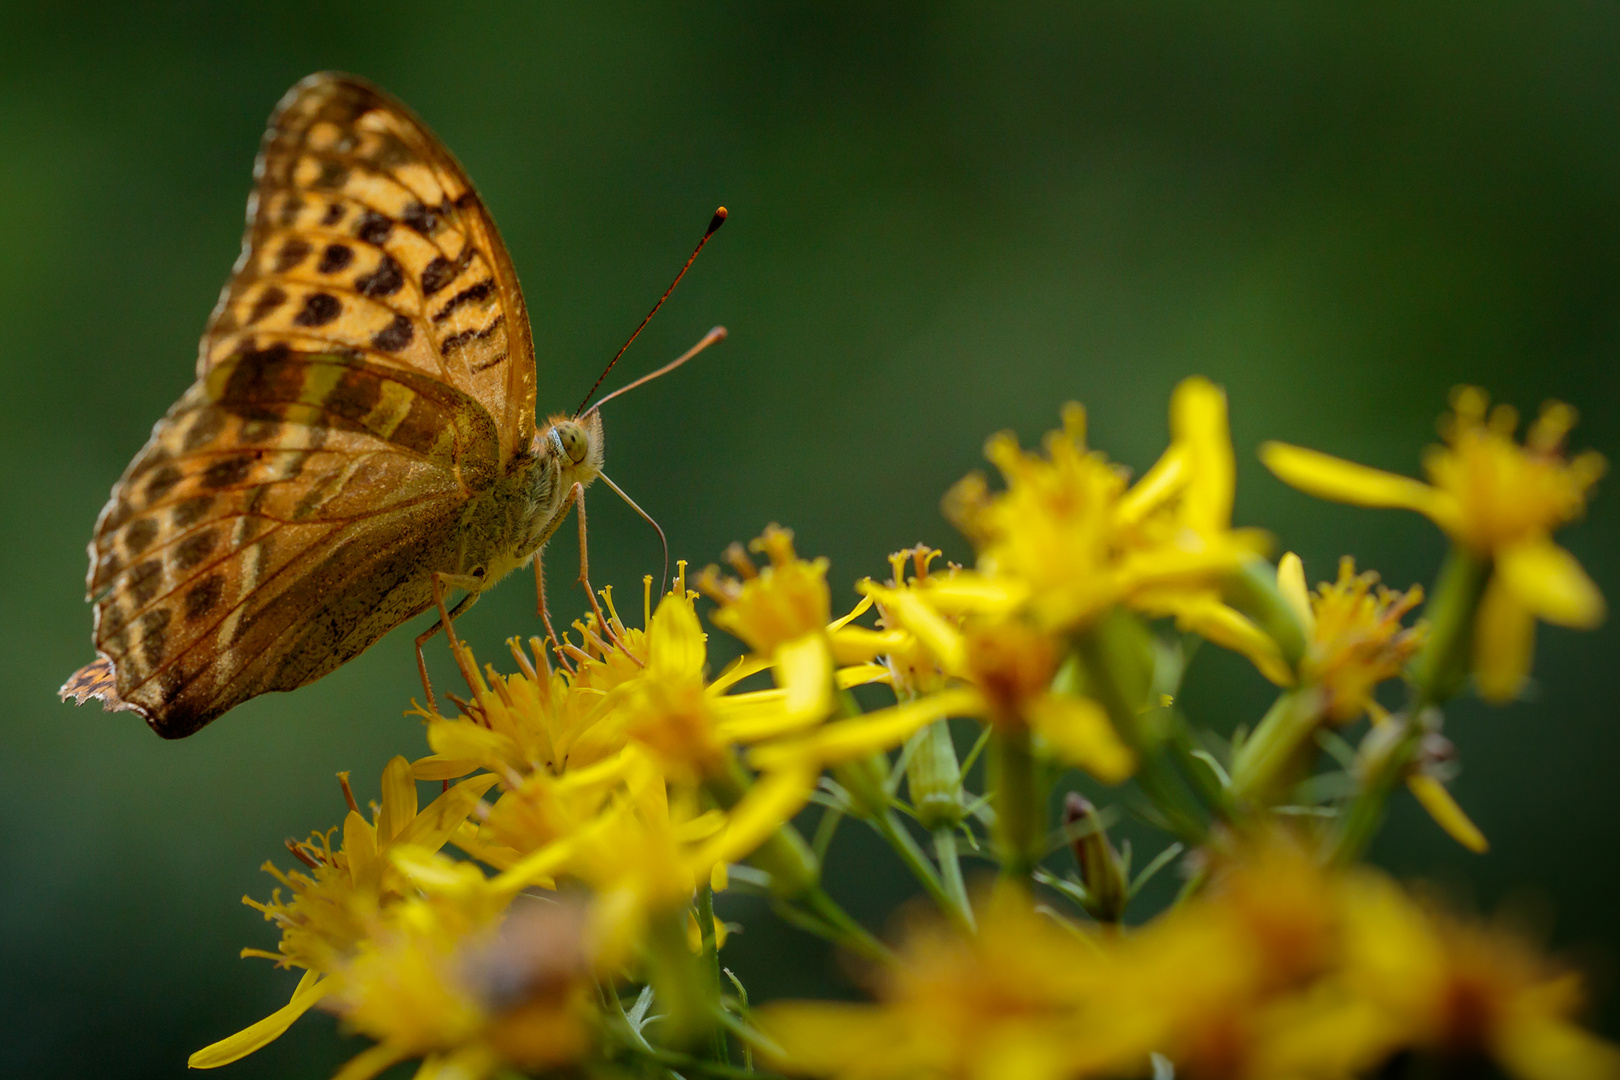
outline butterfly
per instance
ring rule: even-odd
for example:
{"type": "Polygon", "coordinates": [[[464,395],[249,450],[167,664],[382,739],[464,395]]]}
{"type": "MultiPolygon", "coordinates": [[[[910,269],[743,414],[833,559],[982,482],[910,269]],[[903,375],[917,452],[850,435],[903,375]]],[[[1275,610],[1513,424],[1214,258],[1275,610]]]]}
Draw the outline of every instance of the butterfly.
{"type": "MultiPolygon", "coordinates": [[[[98,659],[70,677],[60,696],[139,713],[161,737],[185,737],[252,696],[305,686],[348,661],[400,623],[436,605],[441,621],[417,639],[417,659],[431,704],[421,644],[496,581],[533,559],[542,615],[546,612],[538,553],[577,502],[583,543],[583,490],[602,474],[604,446],[600,407],[535,423],[535,352],[524,300],[503,241],[462,167],[406,106],[353,75],[318,73],[296,84],[273,113],[256,162],[243,249],[201,339],[195,382],[165,415],[117,483],[95,526],[87,583],[98,659]],[[445,611],[444,590],[466,590],[455,610],[445,611]]],[[[725,219],[722,207],[703,240],[725,219]]]]}

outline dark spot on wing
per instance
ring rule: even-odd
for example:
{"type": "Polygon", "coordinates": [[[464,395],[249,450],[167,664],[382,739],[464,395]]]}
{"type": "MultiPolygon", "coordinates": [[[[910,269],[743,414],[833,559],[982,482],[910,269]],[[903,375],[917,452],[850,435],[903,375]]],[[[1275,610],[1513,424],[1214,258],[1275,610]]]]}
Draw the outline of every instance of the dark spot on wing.
{"type": "Polygon", "coordinates": [[[107,512],[106,518],[101,523],[102,527],[108,531],[115,530],[130,519],[134,512],[132,505],[121,494],[111,510],[107,512]]]}
{"type": "Polygon", "coordinates": [[[366,210],[356,222],[355,235],[364,242],[380,247],[387,239],[392,229],[393,221],[386,216],[374,210],[366,210]]]}
{"type": "Polygon", "coordinates": [[[126,579],[126,585],[137,606],[144,605],[156,595],[162,583],[163,569],[162,561],[156,559],[149,559],[132,567],[126,579]]]}
{"type": "Polygon", "coordinates": [[[362,295],[372,298],[384,297],[395,293],[403,286],[404,280],[403,272],[399,264],[392,256],[385,254],[375,270],[355,281],[355,287],[362,295]]]}
{"type": "Polygon", "coordinates": [[[502,325],[505,315],[498,315],[488,326],[481,330],[466,330],[451,336],[441,343],[441,352],[447,355],[452,351],[468,344],[475,340],[487,339],[502,325]]]}
{"type": "Polygon", "coordinates": [[[278,224],[283,227],[289,227],[295,224],[299,215],[305,207],[304,201],[295,194],[288,194],[282,203],[278,215],[278,224]]]}
{"type": "Polygon", "coordinates": [[[224,573],[217,572],[210,575],[189,590],[186,595],[184,615],[187,620],[193,620],[207,613],[217,605],[222,597],[225,580],[224,573]]]}
{"type": "Polygon", "coordinates": [[[477,196],[474,191],[468,190],[454,200],[454,205],[460,209],[466,209],[474,206],[477,202],[477,196]]]}
{"type": "Polygon", "coordinates": [[[309,244],[301,238],[293,237],[285,241],[278,252],[274,268],[276,273],[285,273],[296,267],[306,259],[311,249],[309,244]]]}
{"type": "Polygon", "coordinates": [[[508,351],[503,351],[475,365],[469,367],[469,373],[475,375],[494,367],[504,362],[508,359],[508,351]]]}
{"type": "Polygon", "coordinates": [[[210,494],[203,494],[183,501],[175,506],[171,512],[171,524],[178,529],[184,529],[202,519],[213,505],[216,496],[210,494]]]}
{"type": "Polygon", "coordinates": [[[216,489],[231,486],[241,482],[249,472],[255,460],[255,456],[239,456],[220,460],[209,466],[202,475],[202,486],[216,489]]]}
{"type": "Polygon", "coordinates": [[[430,237],[442,226],[442,218],[440,209],[436,207],[429,207],[418,201],[412,201],[405,209],[402,216],[403,224],[424,236],[430,237]]]}
{"type": "Polygon", "coordinates": [[[278,308],[287,298],[285,291],[274,285],[269,285],[259,295],[249,313],[246,324],[250,326],[264,318],[278,308]]]}
{"type": "Polygon", "coordinates": [[[172,465],[166,465],[158,470],[147,482],[145,486],[145,496],[148,506],[158,501],[183,479],[183,475],[179,469],[172,465]]]}
{"type": "Polygon", "coordinates": [[[358,422],[372,410],[381,401],[382,381],[373,372],[353,369],[346,371],[328,393],[323,404],[326,411],[346,420],[358,422]]]}
{"type": "Polygon", "coordinates": [[[493,291],[494,285],[492,280],[486,279],[467,287],[451,297],[440,310],[432,316],[432,321],[436,323],[444,321],[458,309],[468,304],[481,302],[489,297],[493,291]]]}
{"type": "Polygon", "coordinates": [[[224,414],[217,409],[212,407],[199,410],[186,431],[182,445],[182,452],[189,453],[201,448],[214,440],[222,431],[224,424],[224,414]]]}
{"type": "Polygon", "coordinates": [[[346,182],[350,171],[348,166],[340,160],[326,159],[320,163],[320,172],[311,184],[312,188],[329,190],[339,188],[346,182]]]}
{"type": "Polygon", "coordinates": [[[373,336],[371,343],[372,347],[386,352],[396,352],[409,344],[413,337],[414,331],[411,321],[405,315],[396,315],[388,325],[373,336]]]}
{"type": "Polygon", "coordinates": [[[128,555],[132,557],[138,556],[158,535],[160,527],[157,521],[149,516],[135,520],[123,533],[123,546],[128,555]]]}
{"type": "Polygon", "coordinates": [[[323,275],[335,274],[347,268],[353,260],[353,249],[343,244],[333,243],[325,247],[316,270],[323,275]]]}
{"type": "Polygon", "coordinates": [[[429,455],[446,427],[445,418],[440,408],[419,394],[412,403],[405,416],[389,437],[389,442],[424,455],[429,455]]]}
{"type": "Polygon", "coordinates": [[[424,296],[429,296],[443,289],[458,277],[470,263],[476,252],[469,244],[457,260],[452,261],[442,255],[435,257],[422,272],[421,281],[424,296]]]}
{"type": "Polygon", "coordinates": [[[293,321],[297,325],[307,327],[316,327],[326,325],[337,319],[342,311],[342,304],[336,297],[324,292],[317,292],[306,297],[304,305],[293,321]]]}
{"type": "Polygon", "coordinates": [[[140,620],[141,632],[141,648],[142,656],[148,667],[156,666],[164,657],[167,631],[172,613],[166,608],[158,608],[146,613],[140,620]]]}
{"type": "Polygon", "coordinates": [[[328,204],[320,223],[323,227],[335,226],[342,220],[347,211],[346,205],[338,202],[328,204]]]}
{"type": "Polygon", "coordinates": [[[218,539],[217,530],[210,528],[190,535],[176,545],[174,559],[176,567],[181,570],[191,569],[203,561],[216,547],[218,539]]]}

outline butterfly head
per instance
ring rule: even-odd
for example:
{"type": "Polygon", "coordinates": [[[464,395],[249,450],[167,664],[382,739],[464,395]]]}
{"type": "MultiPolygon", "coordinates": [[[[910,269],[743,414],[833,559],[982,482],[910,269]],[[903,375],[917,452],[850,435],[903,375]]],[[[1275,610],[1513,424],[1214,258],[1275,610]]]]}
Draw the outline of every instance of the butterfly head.
{"type": "Polygon", "coordinates": [[[587,485],[600,474],[604,461],[604,439],[600,412],[594,409],[576,418],[560,415],[551,417],[536,437],[534,450],[537,456],[552,459],[568,484],[579,482],[587,485]]]}

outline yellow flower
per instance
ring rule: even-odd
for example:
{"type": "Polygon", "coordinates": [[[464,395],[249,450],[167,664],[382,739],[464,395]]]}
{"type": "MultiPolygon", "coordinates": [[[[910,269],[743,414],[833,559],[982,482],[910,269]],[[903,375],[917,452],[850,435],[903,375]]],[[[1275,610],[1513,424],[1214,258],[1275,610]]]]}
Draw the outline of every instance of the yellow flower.
{"type": "Polygon", "coordinates": [[[1008,610],[1023,608],[1043,630],[1081,630],[1121,602],[1152,616],[1166,616],[1224,646],[1269,655],[1276,649],[1256,626],[1221,600],[1220,585],[1268,546],[1263,533],[1230,528],[1234,475],[1224,392],[1203,378],[1191,378],[1178,385],[1171,401],[1171,444],[1155,465],[1132,486],[1121,469],[1085,446],[1085,413],[1077,403],[1065,406],[1063,431],[1047,435],[1044,456],[1020,450],[1010,433],[992,437],[985,452],[1006,478],[1006,491],[992,495],[982,475],[969,475],[946,496],[945,511],[979,550],[977,575],[962,575],[955,588],[994,597],[1008,610]]]}
{"type": "Polygon", "coordinates": [[[1056,1080],[1077,1075],[1076,1066],[1086,1058],[1086,1008],[1094,976],[1095,952],[1086,941],[1033,911],[1027,896],[1010,888],[985,907],[977,936],[931,922],[914,926],[900,952],[900,962],[878,974],[875,1005],[793,1002],[772,1003],[758,1011],[759,1024],[786,1052],[779,1064],[796,1072],[855,1080],[907,1077],[1025,1080],[1056,1080]]]}
{"type": "Polygon", "coordinates": [[[1548,404],[1528,430],[1522,447],[1512,440],[1518,417],[1511,408],[1499,405],[1487,414],[1487,398],[1478,388],[1463,388],[1453,395],[1454,412],[1441,423],[1445,446],[1431,448],[1423,460],[1430,484],[1344,461],[1318,452],[1273,442],[1262,447],[1262,460],[1280,479],[1315,496],[1366,506],[1412,509],[1430,518],[1463,550],[1492,569],[1476,619],[1473,666],[1480,694],[1492,702],[1510,700],[1520,691],[1530,667],[1535,619],[1577,628],[1591,628],[1603,620],[1604,599],[1571,554],[1552,542],[1551,532],[1581,516],[1589,491],[1605,469],[1602,457],[1590,451],[1566,460],[1562,445],[1576,418],[1573,408],[1557,403],[1548,404]]]}
{"type": "Polygon", "coordinates": [[[1307,647],[1298,672],[1302,684],[1318,686],[1325,692],[1324,712],[1333,722],[1345,724],[1362,716],[1373,701],[1372,693],[1379,684],[1399,675],[1427,638],[1427,627],[1420,623],[1409,628],[1402,624],[1403,617],[1423,601],[1421,586],[1400,592],[1379,585],[1377,572],[1356,573],[1352,557],[1341,557],[1337,582],[1320,584],[1315,594],[1306,591],[1303,562],[1290,552],[1280,560],[1277,573],[1279,589],[1305,627],[1307,647]]]}
{"type": "Polygon", "coordinates": [[[932,657],[940,672],[953,681],[945,689],[858,717],[829,723],[802,739],[755,748],[749,760],[767,771],[800,760],[828,766],[896,747],[929,723],[950,716],[977,717],[993,725],[1026,727],[1049,745],[1053,755],[1086,769],[1106,783],[1119,783],[1135,770],[1135,755],[1119,738],[1103,709],[1089,698],[1051,691],[1059,643],[1020,619],[994,616],[1000,602],[992,597],[979,606],[992,614],[984,618],[955,618],[972,614],[973,588],[959,589],[963,576],[913,580],[906,588],[886,588],[867,581],[862,589],[882,606],[887,624],[912,636],[932,657]]]}
{"type": "Polygon", "coordinates": [[[810,563],[798,557],[793,549],[792,532],[772,523],[748,548],[768,556],[770,564],[758,571],[739,545],[733,544],[725,556],[740,578],[724,578],[715,566],[707,567],[697,582],[698,588],[715,599],[720,606],[712,617],[715,625],[744,640],[756,653],[769,657],[780,645],[823,630],[830,619],[830,595],[826,581],[827,560],[821,557],[810,563]]]}
{"type": "Polygon", "coordinates": [[[1620,1049],[1580,1029],[1572,1020],[1584,1002],[1577,975],[1559,968],[1511,933],[1467,924],[1412,901],[1386,880],[1368,873],[1351,877],[1345,904],[1348,920],[1347,963],[1342,979],[1354,998],[1374,1005],[1388,1027],[1391,1044],[1462,1062],[1481,1056],[1491,1057],[1510,1075],[1525,1080],[1612,1080],[1620,1075],[1620,1049]]]}
{"type": "Polygon", "coordinates": [[[343,824],[341,845],[333,849],[332,830],[288,847],[310,870],[284,872],[267,862],[263,868],[293,894],[285,900],[279,888],[266,903],[243,899],[281,929],[282,936],[277,953],[245,948],[242,955],[272,959],[280,966],[307,969],[289,1005],[257,1024],[191,1055],[191,1067],[213,1068],[244,1057],[279,1037],[294,1020],[323,997],[329,986],[319,978],[336,970],[360,949],[378,913],[416,894],[412,884],[396,869],[389,853],[403,847],[435,852],[454,835],[496,779],[488,775],[474,777],[452,787],[420,812],[411,764],[396,756],[383,771],[381,805],[370,822],[358,811],[345,773],[339,776],[350,810],[343,824]]]}
{"type": "Polygon", "coordinates": [[[474,892],[458,904],[438,896],[408,901],[377,926],[358,954],[332,975],[333,988],[322,1007],[341,1016],[346,1026],[377,1041],[340,1071],[340,1080],[366,1080],[399,1061],[421,1057],[426,1074],[482,1080],[505,1067],[534,1071],[563,1067],[581,1058],[595,1042],[596,993],[580,904],[566,900],[526,899],[501,918],[474,892]]]}

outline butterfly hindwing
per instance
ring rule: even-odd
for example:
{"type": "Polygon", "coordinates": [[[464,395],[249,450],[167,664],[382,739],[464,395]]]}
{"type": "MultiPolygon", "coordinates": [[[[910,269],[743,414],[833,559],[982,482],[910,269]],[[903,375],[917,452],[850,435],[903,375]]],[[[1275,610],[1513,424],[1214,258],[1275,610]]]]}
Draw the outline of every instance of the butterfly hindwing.
{"type": "Polygon", "coordinates": [[[489,416],[455,388],[413,372],[336,355],[295,353],[278,345],[263,353],[242,354],[216,366],[173,407],[122,478],[97,526],[88,591],[96,606],[96,646],[117,674],[115,706],[135,707],[164,735],[185,735],[241,701],[270,689],[293,689],[327,672],[427,605],[432,570],[453,570],[451,540],[461,509],[495,480],[498,443],[489,416]]]}
{"type": "Polygon", "coordinates": [[[384,92],[351,76],[323,73],[304,80],[285,97],[272,117],[257,163],[242,255],[208,325],[199,356],[199,377],[233,355],[283,344],[299,352],[344,351],[382,365],[406,367],[459,389],[487,410],[499,431],[502,462],[530,447],[534,434],[534,359],[528,319],[515,273],[492,221],[461,166],[409,110],[384,92]]]}

